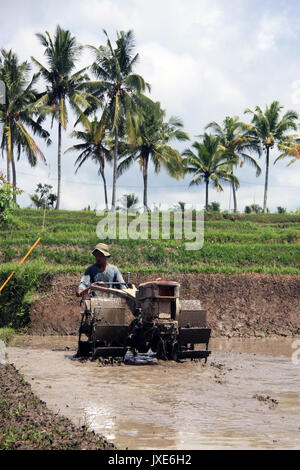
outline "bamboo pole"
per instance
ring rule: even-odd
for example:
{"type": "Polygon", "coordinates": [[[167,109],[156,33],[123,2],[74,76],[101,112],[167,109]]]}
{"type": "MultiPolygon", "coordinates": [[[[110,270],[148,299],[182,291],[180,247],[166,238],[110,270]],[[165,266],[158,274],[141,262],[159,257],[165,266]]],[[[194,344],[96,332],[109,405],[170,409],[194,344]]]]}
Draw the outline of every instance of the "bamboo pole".
{"type": "MultiPolygon", "coordinates": [[[[31,253],[37,245],[41,239],[42,238],[38,238],[38,239],[34,244],[23,258],[18,264],[18,266],[22,265],[27,258],[31,253]]],[[[1,287],[0,290],[0,294],[4,288],[9,281],[15,273],[15,271],[13,271],[1,287]]]]}

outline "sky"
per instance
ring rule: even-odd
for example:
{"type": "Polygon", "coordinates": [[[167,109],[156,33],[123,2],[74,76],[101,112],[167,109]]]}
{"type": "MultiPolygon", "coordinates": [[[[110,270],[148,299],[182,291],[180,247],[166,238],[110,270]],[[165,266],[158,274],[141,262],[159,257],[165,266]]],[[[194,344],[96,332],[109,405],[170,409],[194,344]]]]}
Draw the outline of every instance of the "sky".
{"type": "MultiPolygon", "coordinates": [[[[163,0],[66,0],[62,1],[34,0],[12,0],[1,4],[0,47],[15,50],[20,60],[30,60],[31,55],[46,65],[43,48],[34,34],[48,32],[53,35],[57,25],[70,30],[80,44],[98,46],[105,43],[104,28],[113,42],[117,31],[134,31],[139,61],[135,69],[151,86],[151,99],[160,102],[168,118],[174,115],[181,118],[192,141],[174,145],[180,152],[190,146],[204,131],[205,126],[212,121],[222,123],[226,116],[238,116],[247,123],[251,118],[243,113],[246,108],[254,109],[258,105],[263,109],[277,99],[283,107],[283,113],[290,109],[300,112],[300,2],[296,0],[163,0]]],[[[95,163],[87,162],[75,175],[74,168],[76,153],[63,154],[61,209],[79,210],[89,206],[93,209],[101,209],[103,205],[103,186],[95,163]]],[[[31,203],[29,195],[34,193],[38,182],[51,184],[55,193],[57,182],[57,126],[55,122],[51,131],[52,144],[49,148],[41,141],[37,141],[46,157],[47,166],[41,161],[32,169],[22,154],[17,164],[17,185],[25,192],[17,199],[22,207],[29,207],[31,203]]],[[[274,213],[279,205],[292,212],[300,206],[300,161],[287,168],[288,158],[273,165],[277,153],[275,148],[271,156],[268,207],[274,213]]],[[[180,201],[199,207],[204,205],[205,193],[204,185],[189,188],[189,177],[177,181],[171,178],[163,171],[157,176],[151,166],[149,178],[149,204],[164,208],[172,206],[180,201]]],[[[254,168],[246,165],[236,171],[241,185],[237,192],[238,210],[243,211],[246,205],[255,204],[263,205],[264,171],[264,157],[258,160],[263,172],[257,179],[254,168]]],[[[117,197],[134,192],[142,203],[142,174],[137,163],[118,180],[117,197]]],[[[227,186],[221,194],[211,187],[209,191],[209,200],[219,202],[222,210],[233,210],[232,190],[227,186]]],[[[70,136],[73,129],[73,120],[71,114],[68,127],[63,136],[63,151],[76,143],[70,136]]],[[[86,47],[77,65],[79,67],[92,64],[93,57],[86,47]]],[[[112,170],[107,166],[108,197],[111,201],[112,170]]],[[[0,159],[0,170],[6,171],[5,159],[0,159]]]]}

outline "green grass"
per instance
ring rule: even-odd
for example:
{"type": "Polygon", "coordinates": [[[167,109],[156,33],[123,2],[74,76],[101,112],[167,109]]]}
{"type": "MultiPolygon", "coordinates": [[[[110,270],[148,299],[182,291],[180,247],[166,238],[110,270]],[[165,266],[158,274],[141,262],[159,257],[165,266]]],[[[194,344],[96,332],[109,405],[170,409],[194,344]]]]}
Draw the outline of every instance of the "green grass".
{"type": "MultiPolygon", "coordinates": [[[[186,240],[101,240],[110,243],[113,256],[113,263],[117,264],[121,270],[142,271],[147,270],[159,272],[163,269],[167,271],[185,272],[187,265],[192,271],[211,272],[215,270],[227,272],[236,270],[236,272],[263,269],[281,271],[294,270],[299,267],[300,255],[300,216],[292,214],[207,214],[205,222],[204,245],[201,250],[186,251],[186,240]]],[[[25,264],[34,264],[34,269],[39,271],[38,266],[46,265],[51,272],[78,272],[93,261],[91,254],[93,247],[100,241],[97,237],[96,228],[100,218],[94,212],[82,211],[48,211],[44,231],[42,227],[43,211],[26,209],[15,211],[13,215],[13,225],[0,231],[0,260],[2,264],[0,272],[15,269],[15,265],[26,253],[38,237],[42,239],[25,264]]],[[[171,219],[171,238],[173,233],[173,228],[171,219]]]]}
{"type": "Polygon", "coordinates": [[[6,346],[8,346],[11,339],[17,334],[15,329],[7,327],[3,327],[5,328],[0,328],[0,340],[4,342],[6,346]]]}

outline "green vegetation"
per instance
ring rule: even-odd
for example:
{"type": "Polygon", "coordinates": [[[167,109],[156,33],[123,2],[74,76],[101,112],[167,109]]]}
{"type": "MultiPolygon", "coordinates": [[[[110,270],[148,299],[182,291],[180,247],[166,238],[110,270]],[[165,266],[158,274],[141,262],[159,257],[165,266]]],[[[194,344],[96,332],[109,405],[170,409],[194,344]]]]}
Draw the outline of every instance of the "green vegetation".
{"type": "Polygon", "coordinates": [[[208,211],[208,192],[209,184],[213,183],[215,189],[219,191],[224,191],[220,183],[230,183],[236,187],[239,187],[239,182],[232,172],[232,167],[238,163],[238,157],[226,149],[221,148],[219,137],[205,133],[203,137],[203,142],[195,142],[191,145],[195,152],[190,149],[186,149],[182,154],[186,157],[183,162],[186,168],[186,173],[192,175],[192,180],[189,186],[198,185],[204,182],[206,187],[205,208],[208,211]]]}
{"type": "Polygon", "coordinates": [[[6,226],[10,221],[10,216],[12,209],[17,207],[16,202],[15,204],[14,198],[16,194],[20,194],[22,191],[16,189],[10,184],[8,182],[3,176],[0,171],[0,226],[6,226]]]}
{"type": "Polygon", "coordinates": [[[29,196],[34,205],[37,209],[48,208],[46,209],[53,208],[54,204],[54,203],[57,199],[57,196],[55,194],[51,193],[52,188],[53,189],[51,185],[39,183],[35,191],[35,194],[29,196]]]}
{"type": "Polygon", "coordinates": [[[54,118],[58,121],[58,181],[56,207],[59,210],[61,189],[61,169],[62,135],[62,129],[66,129],[68,119],[67,102],[76,110],[79,104],[85,107],[89,105],[87,99],[91,100],[91,95],[87,94],[89,77],[85,73],[86,68],[79,71],[75,71],[75,65],[80,56],[82,50],[82,46],[78,45],[75,37],[73,37],[69,31],[57,26],[53,40],[48,32],[36,35],[44,49],[44,55],[46,56],[47,68],[32,57],[31,58],[39,70],[39,73],[43,78],[46,85],[46,90],[41,98],[50,108],[50,112],[52,115],[52,123],[54,118]]]}
{"type": "MultiPolygon", "coordinates": [[[[205,273],[235,273],[254,272],[278,274],[299,274],[300,254],[300,214],[265,214],[259,213],[239,214],[213,213],[206,213],[204,239],[204,245],[201,250],[187,251],[185,245],[186,240],[148,240],[104,240],[111,244],[112,263],[117,265],[126,277],[126,272],[139,273],[188,273],[192,272],[205,273]]],[[[15,274],[3,290],[0,298],[1,306],[1,319],[0,326],[23,327],[28,323],[30,305],[35,300],[37,295],[42,295],[48,280],[57,273],[72,273],[80,275],[87,266],[93,262],[92,249],[99,241],[96,234],[96,226],[101,219],[93,212],[47,211],[45,230],[42,229],[43,212],[25,209],[13,211],[13,226],[2,229],[0,235],[0,284],[4,282],[12,271],[16,270],[15,274]],[[15,267],[40,235],[42,240],[22,267],[15,267]]],[[[129,221],[133,220],[135,216],[130,216],[129,221]]],[[[171,223],[171,235],[174,230],[171,223]]]]}
{"type": "Polygon", "coordinates": [[[138,54],[133,55],[135,44],[133,30],[127,32],[122,31],[117,33],[116,47],[114,48],[105,30],[104,32],[107,40],[106,46],[101,46],[97,48],[90,46],[95,56],[95,60],[91,67],[94,74],[99,81],[96,94],[100,94],[101,98],[106,100],[105,112],[108,116],[108,129],[112,132],[114,141],[113,149],[113,177],[112,200],[112,208],[114,211],[116,204],[117,165],[119,153],[120,137],[126,136],[128,141],[132,146],[136,139],[136,120],[140,113],[139,107],[137,103],[139,95],[146,90],[150,91],[150,86],[140,75],[133,72],[139,56],[138,54]]]}
{"type": "Polygon", "coordinates": [[[6,327],[4,328],[0,328],[0,340],[4,342],[6,346],[7,345],[8,345],[13,336],[17,335],[16,334],[16,330],[12,328],[6,327]]]}
{"type": "Polygon", "coordinates": [[[252,122],[249,128],[249,135],[259,140],[262,148],[265,151],[266,159],[265,183],[264,192],[263,213],[267,213],[267,205],[269,176],[270,152],[276,144],[279,150],[281,145],[293,145],[296,135],[287,134],[290,130],[297,131],[297,121],[299,117],[298,112],[291,110],[287,111],[282,117],[280,115],[283,108],[278,101],[273,101],[271,105],[266,107],[264,113],[259,106],[256,106],[255,111],[248,109],[244,112],[252,115],[252,122]]]}
{"type": "MultiPolygon", "coordinates": [[[[248,126],[241,122],[240,121],[238,116],[232,117],[227,116],[223,122],[222,126],[215,122],[212,122],[207,125],[205,129],[211,128],[216,136],[219,138],[220,146],[222,150],[228,152],[229,158],[234,158],[236,162],[232,169],[232,174],[234,169],[237,165],[241,166],[245,163],[247,163],[256,169],[256,176],[260,175],[261,171],[260,167],[254,158],[246,152],[253,152],[260,155],[260,148],[258,138],[250,136],[248,126]]],[[[237,202],[236,191],[238,188],[233,181],[232,185],[234,208],[234,212],[237,212],[237,202]]]]}
{"type": "Polygon", "coordinates": [[[143,198],[143,207],[148,211],[148,180],[149,164],[151,160],[157,175],[160,171],[163,166],[170,176],[178,179],[184,175],[182,164],[182,159],[180,153],[170,146],[170,142],[174,141],[185,141],[190,140],[188,136],[183,130],[183,124],[181,120],[175,117],[171,117],[166,123],[165,118],[166,112],[162,110],[159,102],[155,103],[145,96],[139,96],[139,103],[141,110],[141,121],[138,126],[137,133],[137,141],[133,152],[128,148],[127,155],[118,167],[118,175],[123,174],[136,160],[143,174],[143,183],[144,187],[143,198]]]}
{"type": "Polygon", "coordinates": [[[95,115],[93,121],[91,121],[81,112],[81,123],[85,131],[73,131],[71,135],[82,142],[67,149],[65,153],[72,151],[79,153],[79,155],[75,163],[77,166],[76,173],[82,165],[84,163],[89,159],[93,160],[99,167],[99,173],[102,177],[104,189],[104,197],[106,210],[108,210],[108,204],[107,187],[105,173],[105,167],[106,159],[109,163],[112,159],[110,152],[105,146],[105,139],[107,130],[106,125],[107,114],[103,112],[101,119],[98,121],[95,115]]]}
{"type": "MultiPolygon", "coordinates": [[[[6,92],[5,101],[0,107],[0,121],[4,126],[3,139],[1,136],[1,151],[6,153],[7,159],[7,179],[10,184],[10,171],[12,168],[12,180],[14,188],[17,188],[16,179],[16,155],[18,160],[22,152],[26,154],[29,163],[32,167],[36,166],[38,156],[45,162],[44,155],[33,138],[33,135],[37,135],[46,141],[48,146],[51,142],[48,132],[41,125],[44,119],[45,108],[39,99],[38,92],[34,89],[38,76],[34,74],[31,79],[29,75],[31,67],[27,61],[20,63],[16,54],[11,51],[6,51],[2,48],[1,57],[0,80],[4,83],[6,92]]],[[[14,194],[14,199],[16,202],[16,194],[14,194]]]]}

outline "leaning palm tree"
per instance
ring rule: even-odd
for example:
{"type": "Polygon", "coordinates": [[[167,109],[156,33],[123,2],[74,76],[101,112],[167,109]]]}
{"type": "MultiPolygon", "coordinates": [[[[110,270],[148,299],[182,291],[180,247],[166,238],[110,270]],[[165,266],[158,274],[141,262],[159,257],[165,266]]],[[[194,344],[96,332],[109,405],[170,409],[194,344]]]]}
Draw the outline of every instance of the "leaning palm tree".
{"type": "MultiPolygon", "coordinates": [[[[233,117],[226,117],[222,125],[215,122],[210,123],[204,128],[207,129],[211,128],[216,136],[218,136],[220,140],[220,148],[224,150],[228,151],[229,158],[236,158],[238,164],[242,167],[244,163],[248,163],[256,169],[256,176],[261,175],[261,169],[256,160],[247,152],[256,152],[260,157],[260,147],[257,138],[249,136],[247,127],[240,120],[238,116],[233,117]]],[[[237,212],[237,203],[236,192],[237,188],[233,182],[232,185],[234,206],[234,212],[237,212]]]]}
{"type": "Polygon", "coordinates": [[[234,184],[237,188],[239,185],[239,181],[232,173],[232,166],[237,164],[237,157],[232,157],[228,151],[225,151],[220,148],[220,139],[216,136],[204,133],[202,142],[195,141],[192,145],[192,149],[188,149],[184,150],[183,155],[185,157],[183,162],[186,169],[186,174],[192,174],[193,176],[190,186],[198,185],[204,182],[206,188],[205,205],[205,209],[208,210],[208,195],[209,183],[212,182],[215,188],[219,191],[223,191],[221,183],[229,183],[234,184]]]}
{"type": "MultiPolygon", "coordinates": [[[[39,155],[44,162],[45,160],[44,155],[33,138],[32,134],[36,135],[46,140],[48,146],[51,142],[48,132],[43,128],[41,124],[45,116],[46,109],[40,102],[37,91],[33,88],[37,80],[37,74],[29,78],[30,69],[30,65],[26,62],[19,63],[17,56],[12,50],[8,51],[2,49],[1,52],[2,59],[0,67],[0,79],[5,85],[5,103],[0,104],[0,121],[3,126],[3,133],[1,143],[2,152],[6,152],[7,164],[7,179],[9,183],[11,179],[10,172],[12,168],[12,183],[16,189],[16,165],[15,156],[19,159],[22,152],[26,154],[30,165],[34,167],[37,163],[37,158],[39,155]]],[[[16,199],[15,193],[13,198],[16,199]]]]}
{"type": "Polygon", "coordinates": [[[99,168],[99,173],[102,177],[104,189],[104,195],[106,210],[108,210],[108,204],[107,187],[105,175],[105,165],[106,161],[111,161],[112,159],[110,150],[106,147],[106,138],[107,126],[106,113],[104,112],[101,119],[99,120],[95,117],[91,121],[84,113],[80,113],[79,119],[84,128],[84,131],[73,131],[71,136],[83,141],[67,149],[65,153],[72,151],[79,152],[79,156],[76,160],[75,165],[77,164],[76,173],[85,162],[90,159],[96,163],[99,168]]]}
{"type": "Polygon", "coordinates": [[[266,166],[265,179],[264,196],[263,209],[264,213],[267,212],[267,205],[268,189],[269,173],[270,151],[276,144],[279,149],[279,145],[290,142],[294,139],[294,135],[287,135],[288,131],[292,130],[297,131],[297,126],[296,121],[298,118],[298,113],[291,110],[287,111],[280,120],[280,114],[283,108],[278,101],[274,101],[270,106],[266,106],[265,113],[258,105],[254,111],[247,109],[244,112],[252,115],[252,123],[248,127],[250,136],[258,139],[262,150],[263,148],[266,153],[266,166]]]}
{"type": "Polygon", "coordinates": [[[116,47],[113,47],[105,30],[104,33],[107,39],[107,44],[98,48],[89,46],[92,51],[95,55],[95,60],[91,68],[96,77],[101,80],[99,87],[99,96],[106,97],[107,107],[110,115],[111,129],[114,135],[113,183],[112,196],[112,210],[115,210],[116,198],[117,166],[119,137],[127,133],[131,144],[135,142],[136,130],[136,122],[138,114],[137,98],[141,92],[150,87],[140,75],[133,73],[134,66],[136,65],[138,58],[138,54],[133,55],[134,45],[135,47],[133,33],[131,30],[126,33],[122,31],[117,34],[116,47]]]}
{"type": "Polygon", "coordinates": [[[133,149],[128,148],[128,153],[118,167],[118,175],[122,175],[134,161],[138,161],[143,174],[144,191],[143,198],[144,211],[148,211],[148,180],[149,164],[151,160],[154,165],[155,172],[158,174],[163,166],[171,176],[177,178],[184,176],[185,171],[182,164],[182,156],[178,151],[168,144],[173,141],[184,141],[189,140],[188,136],[183,130],[183,122],[178,118],[172,117],[165,123],[165,111],[161,109],[159,102],[154,102],[142,94],[139,99],[140,113],[140,121],[137,128],[137,134],[136,143],[133,149]]]}
{"type": "Polygon", "coordinates": [[[82,47],[77,44],[75,37],[71,35],[70,31],[57,26],[55,35],[53,40],[48,32],[36,35],[45,49],[44,56],[45,54],[48,66],[47,68],[31,56],[32,61],[38,66],[39,72],[46,84],[46,91],[44,95],[45,102],[52,107],[52,124],[54,119],[58,120],[58,183],[56,209],[59,209],[61,200],[61,157],[62,135],[62,129],[66,129],[68,119],[67,100],[72,108],[77,112],[79,106],[86,107],[90,106],[90,100],[95,98],[88,92],[89,86],[89,77],[85,74],[86,68],[75,71],[76,62],[79,58],[82,47]]]}
{"type": "Polygon", "coordinates": [[[292,164],[296,161],[300,161],[300,144],[299,139],[294,140],[296,141],[292,141],[288,143],[283,144],[279,144],[279,149],[284,151],[275,159],[274,164],[275,164],[280,160],[284,158],[291,158],[290,162],[286,165],[289,166],[292,164]]]}

